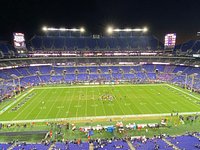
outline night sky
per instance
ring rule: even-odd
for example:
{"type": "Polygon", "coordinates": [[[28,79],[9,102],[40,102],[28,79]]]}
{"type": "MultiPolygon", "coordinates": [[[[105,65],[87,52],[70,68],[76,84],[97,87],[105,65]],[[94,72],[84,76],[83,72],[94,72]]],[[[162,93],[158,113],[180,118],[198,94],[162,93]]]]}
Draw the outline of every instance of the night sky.
{"type": "Polygon", "coordinates": [[[188,40],[197,38],[195,33],[200,30],[200,0],[126,0],[0,0],[0,40],[11,41],[13,32],[21,32],[25,33],[26,39],[29,40],[34,34],[42,34],[41,28],[44,25],[51,27],[63,27],[70,28],[84,26],[86,29],[87,33],[94,34],[105,34],[105,29],[108,25],[112,25],[117,28],[124,28],[128,27],[133,28],[145,26],[149,28],[150,32],[156,36],[162,41],[166,33],[174,32],[177,33],[177,39],[178,43],[188,40]]]}

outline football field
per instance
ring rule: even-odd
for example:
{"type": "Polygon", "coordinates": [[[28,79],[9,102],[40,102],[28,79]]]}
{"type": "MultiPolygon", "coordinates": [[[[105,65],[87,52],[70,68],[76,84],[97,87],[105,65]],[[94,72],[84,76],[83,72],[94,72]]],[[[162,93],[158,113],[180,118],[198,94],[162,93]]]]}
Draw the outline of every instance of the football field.
{"type": "Polygon", "coordinates": [[[13,102],[3,108],[1,108],[0,121],[29,120],[54,119],[59,118],[73,118],[106,116],[127,115],[150,114],[157,114],[177,112],[200,112],[200,96],[170,85],[164,84],[142,84],[140,85],[105,85],[83,86],[66,86],[44,87],[36,87],[25,93],[21,95],[13,102]]]}

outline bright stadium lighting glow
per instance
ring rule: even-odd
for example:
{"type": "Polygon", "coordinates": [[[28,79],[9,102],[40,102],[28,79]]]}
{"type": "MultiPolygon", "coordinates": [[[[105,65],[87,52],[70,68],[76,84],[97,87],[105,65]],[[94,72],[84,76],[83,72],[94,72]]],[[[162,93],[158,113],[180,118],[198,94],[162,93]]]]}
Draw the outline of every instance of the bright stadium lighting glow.
{"type": "Polygon", "coordinates": [[[139,32],[143,31],[143,29],[137,28],[136,29],[132,29],[133,32],[139,32]]]}
{"type": "Polygon", "coordinates": [[[129,28],[124,29],[125,32],[130,32],[132,30],[129,28]]]}
{"type": "Polygon", "coordinates": [[[146,28],[145,26],[143,29],[143,32],[147,32],[148,30],[147,26],[146,28]]]}
{"type": "MultiPolygon", "coordinates": [[[[73,28],[72,27],[71,31],[75,32],[79,30],[77,28],[73,28]]],[[[69,29],[69,31],[70,31],[70,30],[69,29]]]]}
{"type": "Polygon", "coordinates": [[[42,29],[43,31],[47,31],[47,27],[45,25],[42,29]]]}
{"type": "Polygon", "coordinates": [[[121,31],[121,29],[117,29],[119,28],[115,29],[112,31],[119,32],[121,31]]]}
{"type": "Polygon", "coordinates": [[[60,31],[65,31],[65,28],[60,28],[60,31]]]}
{"type": "Polygon", "coordinates": [[[44,31],[57,31],[66,32],[64,31],[68,32],[66,31],[71,32],[69,31],[74,32],[83,32],[81,33],[85,32],[85,29],[83,27],[79,28],[74,28],[70,29],[61,27],[63,28],[56,28],[50,27],[50,28],[45,26],[41,29],[44,31]]]}
{"type": "Polygon", "coordinates": [[[47,31],[56,31],[60,29],[52,28],[47,28],[47,31]]]}
{"type": "Polygon", "coordinates": [[[110,26],[107,28],[107,32],[110,34],[114,33],[113,32],[113,27],[110,26]]]}
{"type": "Polygon", "coordinates": [[[86,31],[85,30],[82,26],[80,29],[81,34],[82,33],[86,31]]]}
{"type": "Polygon", "coordinates": [[[149,29],[145,27],[143,28],[133,28],[135,29],[130,28],[120,29],[119,28],[113,29],[112,27],[108,27],[107,30],[108,33],[111,34],[114,32],[147,32],[148,30],[149,29]]]}

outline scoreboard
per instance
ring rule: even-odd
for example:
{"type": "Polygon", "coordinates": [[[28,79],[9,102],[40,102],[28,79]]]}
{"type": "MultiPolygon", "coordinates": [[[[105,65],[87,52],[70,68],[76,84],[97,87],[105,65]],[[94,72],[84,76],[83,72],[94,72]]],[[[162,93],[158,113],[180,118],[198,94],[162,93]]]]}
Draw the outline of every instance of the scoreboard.
{"type": "Polygon", "coordinates": [[[14,43],[14,47],[19,49],[22,48],[26,48],[25,40],[24,35],[23,33],[13,33],[14,43]]]}
{"type": "Polygon", "coordinates": [[[165,49],[173,49],[175,47],[176,41],[176,33],[169,33],[171,34],[167,34],[165,35],[165,39],[164,43],[165,49]]]}

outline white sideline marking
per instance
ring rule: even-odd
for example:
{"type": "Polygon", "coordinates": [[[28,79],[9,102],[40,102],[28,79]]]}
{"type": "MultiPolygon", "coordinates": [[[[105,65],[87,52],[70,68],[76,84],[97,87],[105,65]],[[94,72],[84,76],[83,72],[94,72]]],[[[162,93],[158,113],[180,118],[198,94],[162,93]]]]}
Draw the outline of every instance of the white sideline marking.
{"type": "Polygon", "coordinates": [[[32,89],[48,89],[63,88],[87,88],[85,87],[92,88],[107,87],[117,87],[115,86],[119,87],[123,86],[121,87],[126,86],[155,86],[168,85],[166,84],[133,84],[129,85],[125,84],[127,85],[88,85],[84,86],[86,85],[80,86],[68,86],[70,87],[62,86],[64,87],[60,86],[56,87],[57,86],[53,87],[35,87],[32,89]]]}
{"type": "MultiPolygon", "coordinates": [[[[122,118],[120,119],[130,118],[147,117],[158,117],[171,116],[171,113],[163,113],[161,114],[141,114],[135,115],[137,114],[133,115],[121,115],[105,116],[96,116],[80,117],[64,118],[59,118],[53,119],[55,118],[49,119],[39,119],[27,120],[23,120],[7,121],[1,121],[1,123],[24,123],[29,122],[27,123],[34,122],[45,122],[62,121],[72,121],[85,120],[102,119],[107,119],[122,118]]],[[[187,115],[200,114],[200,112],[181,112],[183,113],[179,113],[179,115],[187,115]]],[[[66,113],[68,113],[67,111],[66,113]]]]}
{"type": "Polygon", "coordinates": [[[168,86],[174,89],[176,89],[176,90],[181,92],[194,98],[198,100],[200,100],[200,98],[186,92],[175,87],[168,84],[167,83],[168,86]]]}
{"type": "Polygon", "coordinates": [[[28,91],[26,91],[28,92],[24,94],[15,100],[13,101],[15,102],[13,102],[4,108],[0,111],[0,116],[2,114],[15,104],[18,102],[24,97],[28,94],[34,90],[32,89],[28,91]]]}

